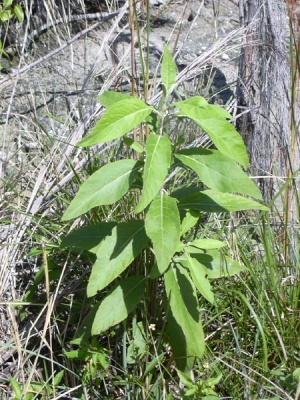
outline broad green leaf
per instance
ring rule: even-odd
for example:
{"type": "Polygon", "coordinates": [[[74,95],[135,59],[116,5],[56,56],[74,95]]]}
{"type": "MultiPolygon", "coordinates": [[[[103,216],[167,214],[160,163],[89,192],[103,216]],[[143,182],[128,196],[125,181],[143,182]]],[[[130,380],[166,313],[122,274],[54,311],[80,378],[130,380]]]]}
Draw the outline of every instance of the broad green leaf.
{"type": "Polygon", "coordinates": [[[146,215],[145,224],[146,233],[152,241],[155,255],[156,257],[158,269],[161,274],[166,270],[175,252],[180,240],[180,222],[179,213],[176,200],[164,194],[160,193],[152,202],[146,215]]]}
{"type": "Polygon", "coordinates": [[[147,117],[154,109],[152,106],[149,106],[141,100],[131,97],[127,99],[119,101],[108,109],[106,112],[98,122],[90,135],[80,141],[77,145],[83,147],[94,145],[98,143],[102,143],[116,139],[131,131],[136,126],[140,123],[145,121],[147,117]]]}
{"type": "Polygon", "coordinates": [[[246,271],[248,269],[243,265],[242,265],[233,259],[227,256],[225,256],[217,250],[208,250],[200,254],[190,254],[190,259],[193,259],[194,263],[198,263],[200,268],[205,267],[205,276],[211,279],[219,279],[217,278],[232,276],[242,271],[246,271]]]}
{"type": "Polygon", "coordinates": [[[171,160],[171,143],[168,137],[151,134],[148,138],[146,144],[146,157],[144,170],[143,189],[142,195],[140,201],[135,210],[136,213],[141,212],[154,198],[158,193],[162,186],[169,169],[171,160]]]}
{"type": "Polygon", "coordinates": [[[193,283],[188,275],[187,271],[179,266],[169,268],[164,275],[165,284],[168,301],[168,305],[170,309],[167,315],[169,338],[176,361],[177,368],[183,370],[187,367],[192,367],[195,361],[193,357],[202,357],[205,348],[204,335],[199,312],[196,292],[193,283]]]}
{"type": "Polygon", "coordinates": [[[190,246],[192,246],[203,249],[217,249],[226,246],[226,244],[225,243],[218,240],[212,239],[197,239],[189,243],[190,246]]]}
{"type": "Polygon", "coordinates": [[[202,111],[203,118],[209,119],[210,118],[214,118],[227,119],[231,120],[232,116],[227,110],[222,107],[218,105],[215,105],[209,104],[205,98],[201,96],[195,96],[189,98],[185,100],[174,103],[173,104],[174,107],[178,107],[179,108],[182,106],[193,106],[197,108],[200,108],[200,111],[202,111]]]}
{"type": "Polygon", "coordinates": [[[101,303],[98,309],[93,322],[91,331],[92,335],[97,335],[111,327],[123,321],[128,315],[138,304],[143,296],[146,282],[146,278],[139,276],[132,276],[121,281],[101,303]]]}
{"type": "Polygon", "coordinates": [[[156,263],[152,266],[152,268],[150,272],[149,278],[151,279],[155,279],[159,278],[161,274],[156,263]]]}
{"type": "Polygon", "coordinates": [[[86,347],[89,339],[92,335],[92,328],[95,317],[101,304],[99,301],[98,303],[94,304],[83,320],[82,323],[76,333],[76,338],[71,341],[71,344],[78,345],[80,345],[81,349],[83,349],[85,345],[86,347]]]}
{"type": "Polygon", "coordinates": [[[181,151],[175,155],[182,163],[195,171],[206,186],[211,189],[222,192],[234,192],[251,196],[262,201],[262,196],[257,186],[242,170],[234,161],[227,156],[216,150],[200,148],[192,148],[181,151]]]}
{"type": "Polygon", "coordinates": [[[22,389],[20,385],[14,378],[10,376],[9,379],[11,385],[13,389],[15,396],[17,396],[18,399],[21,399],[22,397],[22,389]]]}
{"type": "Polygon", "coordinates": [[[196,225],[196,224],[199,220],[200,216],[201,216],[199,212],[192,210],[188,210],[186,213],[186,214],[181,223],[181,229],[180,236],[184,235],[187,232],[194,226],[196,225]]]}
{"type": "Polygon", "coordinates": [[[195,254],[199,253],[201,254],[203,253],[203,249],[200,248],[187,245],[184,248],[185,253],[188,254],[195,254]]]}
{"type": "Polygon", "coordinates": [[[300,368],[296,368],[292,373],[292,375],[291,373],[293,379],[295,380],[293,381],[299,381],[300,377],[300,368]]]}
{"type": "Polygon", "coordinates": [[[176,371],[179,377],[181,382],[182,382],[184,386],[191,388],[195,386],[194,382],[193,381],[189,375],[188,373],[182,373],[180,370],[176,369],[176,371]]]}
{"type": "Polygon", "coordinates": [[[127,159],[128,160],[122,160],[107,164],[94,173],[81,185],[77,194],[68,207],[61,220],[65,221],[77,217],[88,211],[94,207],[104,205],[109,205],[114,203],[120,199],[127,191],[137,176],[137,172],[140,167],[139,161],[127,159]]]}
{"type": "Polygon", "coordinates": [[[199,125],[209,136],[215,145],[220,151],[241,164],[245,167],[248,167],[249,161],[246,148],[242,138],[231,123],[224,118],[221,118],[219,113],[209,107],[198,107],[188,104],[183,104],[181,101],[175,104],[181,111],[180,116],[185,116],[191,119],[199,125]]]}
{"type": "MultiPolygon", "coordinates": [[[[187,398],[191,396],[196,394],[198,390],[198,388],[196,384],[195,384],[193,388],[187,389],[184,390],[185,397],[187,397],[187,398]]],[[[207,390],[206,391],[207,393],[207,390]]]]}
{"type": "MultiPolygon", "coordinates": [[[[223,375],[221,372],[218,376],[210,378],[207,379],[206,382],[210,387],[213,387],[217,385],[221,380],[223,376],[223,375]]],[[[219,399],[218,396],[217,399],[219,399]]]]}
{"type": "Polygon", "coordinates": [[[204,397],[203,396],[202,400],[220,400],[220,397],[216,395],[208,395],[204,397]]]}
{"type": "MultiPolygon", "coordinates": [[[[206,99],[202,96],[195,96],[193,97],[189,97],[188,99],[174,103],[172,103],[173,108],[174,107],[177,107],[177,105],[189,105],[197,107],[207,107],[209,104],[206,99]]],[[[229,118],[231,118],[231,116],[229,113],[229,118]]]]}
{"type": "Polygon", "coordinates": [[[104,288],[120,275],[130,264],[137,256],[147,244],[150,241],[145,232],[143,220],[132,220],[116,225],[112,230],[111,235],[102,240],[96,251],[97,259],[92,268],[92,272],[87,287],[87,296],[90,297],[95,295],[96,293],[104,288]]]}
{"type": "Polygon", "coordinates": [[[37,396],[40,394],[42,395],[45,390],[45,388],[48,385],[41,381],[42,382],[31,382],[28,388],[28,393],[24,396],[22,396],[22,400],[31,400],[35,398],[35,399],[41,396],[37,396]],[[30,393],[31,394],[30,392],[34,392],[35,396],[33,397],[26,398],[26,395],[30,393]]]}
{"type": "Polygon", "coordinates": [[[90,252],[95,253],[99,244],[106,236],[111,235],[112,229],[116,226],[117,222],[102,222],[93,225],[89,225],[73,231],[65,237],[63,239],[60,246],[62,248],[71,247],[75,247],[81,249],[89,250],[90,252]]]}
{"type": "Polygon", "coordinates": [[[98,97],[99,102],[107,109],[108,109],[117,103],[121,101],[131,99],[132,97],[126,93],[113,91],[106,91],[98,97]]]}
{"type": "Polygon", "coordinates": [[[211,287],[210,283],[206,277],[206,268],[198,263],[196,259],[192,257],[191,257],[186,254],[187,262],[183,263],[190,271],[192,278],[194,284],[202,296],[211,303],[213,304],[214,302],[214,295],[211,289],[211,287]]]}
{"type": "Polygon", "coordinates": [[[20,24],[21,23],[24,21],[24,13],[22,7],[19,5],[15,5],[13,9],[13,11],[17,18],[20,24]]]}
{"type": "Polygon", "coordinates": [[[124,137],[123,140],[125,144],[129,147],[130,147],[135,151],[139,153],[143,153],[144,152],[144,148],[137,142],[133,139],[128,137],[124,137]]]}
{"type": "MultiPolygon", "coordinates": [[[[62,354],[70,359],[76,359],[85,361],[89,355],[89,351],[88,347],[82,346],[79,349],[70,351],[64,351],[62,354]]],[[[74,342],[77,340],[75,338],[74,342]]],[[[74,344],[72,340],[71,344],[72,343],[74,344]]]]}
{"type": "Polygon", "coordinates": [[[64,375],[64,372],[66,371],[62,370],[58,372],[54,377],[53,382],[55,387],[57,387],[61,381],[64,375]]]}
{"type": "Polygon", "coordinates": [[[13,16],[13,14],[11,10],[12,9],[8,9],[3,11],[0,13],[0,21],[6,21],[10,20],[13,16]]]}
{"type": "Polygon", "coordinates": [[[161,69],[161,73],[162,83],[164,86],[167,92],[168,92],[171,87],[175,84],[177,71],[177,67],[175,62],[170,51],[167,46],[165,44],[164,49],[162,62],[161,69]]]}
{"type": "MultiPolygon", "coordinates": [[[[198,193],[199,191],[203,191],[203,189],[202,187],[194,186],[185,186],[179,189],[178,189],[171,193],[171,196],[177,199],[178,200],[180,200],[186,197],[195,193],[198,193]]],[[[198,213],[199,215],[201,214],[199,213],[198,213]]]]}
{"type": "Polygon", "coordinates": [[[183,251],[185,247],[185,246],[182,242],[178,242],[180,243],[178,244],[176,249],[176,253],[179,253],[183,251]]]}
{"type": "Polygon", "coordinates": [[[214,212],[232,212],[244,210],[259,209],[259,210],[268,211],[267,207],[261,204],[249,199],[236,195],[227,193],[223,193],[210,190],[205,190],[196,192],[181,199],[178,206],[181,208],[197,210],[201,211],[214,212]]]}
{"type": "Polygon", "coordinates": [[[13,0],[4,0],[4,6],[7,7],[11,6],[13,2],[13,0]]]}

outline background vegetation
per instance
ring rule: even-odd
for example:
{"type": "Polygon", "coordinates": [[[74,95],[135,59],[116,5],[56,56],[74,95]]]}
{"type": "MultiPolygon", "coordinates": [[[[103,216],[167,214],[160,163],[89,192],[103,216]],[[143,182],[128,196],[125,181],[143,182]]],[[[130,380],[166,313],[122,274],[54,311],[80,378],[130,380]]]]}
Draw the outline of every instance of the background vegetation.
{"type": "MultiPolygon", "coordinates": [[[[145,195],[146,166],[143,174],[137,173],[126,195],[105,203],[84,207],[93,189],[79,203],[80,213],[70,212],[72,202],[79,188],[106,165],[141,159],[146,147],[146,163],[152,153],[148,139],[167,131],[172,152],[200,148],[206,153],[217,147],[222,154],[225,147],[219,148],[213,136],[208,137],[196,121],[182,105],[180,118],[174,118],[174,109],[169,107],[172,102],[183,100],[182,93],[192,98],[194,92],[185,93],[185,78],[191,68],[176,74],[176,66],[172,64],[172,54],[156,72],[155,78],[150,80],[149,43],[151,24],[148,1],[139,12],[130,1],[124,24],[129,20],[132,46],[128,90],[119,97],[101,97],[103,106],[109,111],[112,102],[130,102],[125,94],[145,100],[146,116],[121,134],[134,133],[119,140],[117,136],[107,138],[107,143],[78,150],[74,145],[83,137],[82,145],[99,143],[99,138],[94,142],[86,143],[96,130],[105,109],[97,107],[83,127],[81,119],[75,122],[71,115],[63,124],[73,124],[68,137],[59,142],[43,141],[45,165],[29,171],[21,177],[17,170],[2,164],[1,225],[3,234],[1,247],[1,299],[2,327],[0,389],[2,398],[31,399],[57,399],[61,398],[106,399],[300,399],[300,372],[299,313],[300,303],[298,234],[295,222],[284,217],[291,197],[294,193],[292,183],[298,171],[294,171],[268,203],[269,211],[244,211],[244,207],[228,210],[223,204],[223,209],[190,211],[183,243],[188,246],[196,240],[214,239],[217,247],[220,241],[226,245],[221,250],[222,257],[228,257],[243,271],[233,275],[224,273],[209,281],[203,275],[196,295],[198,316],[202,327],[200,331],[183,330],[188,344],[194,340],[195,357],[184,358],[187,354],[178,354],[176,326],[168,321],[168,286],[157,271],[151,269],[157,263],[161,274],[168,265],[159,259],[160,245],[155,245],[156,237],[147,231],[154,246],[147,245],[129,261],[129,269],[119,271],[115,281],[120,284],[139,275],[157,274],[157,279],[148,280],[146,289],[124,318],[86,334],[92,325],[97,306],[114,292],[114,281],[107,282],[99,291],[89,288],[97,259],[103,260],[108,252],[108,245],[100,246],[100,254],[93,250],[100,240],[110,232],[115,223],[127,223],[134,218],[139,225],[144,218],[142,212],[155,197],[163,183],[164,193],[193,187],[210,188],[217,180],[203,177],[180,154],[171,169],[166,159],[169,147],[163,148],[158,158],[156,174],[165,169],[169,170],[158,177],[159,188],[153,188],[145,195]],[[142,86],[137,85],[136,59],[142,66],[142,86]],[[20,179],[28,185],[29,196],[20,195],[20,179]],[[136,209],[140,200],[144,205],[136,209]],[[155,107],[157,114],[150,113],[155,107]]],[[[23,18],[15,3],[5,1],[3,7],[10,10],[1,21],[9,25],[23,18]]],[[[291,71],[298,71],[298,50],[291,19],[291,71]]],[[[203,82],[202,94],[209,98],[211,80],[198,75],[196,83],[203,82]]],[[[118,298],[105,310],[104,320],[120,308],[122,298],[118,298]]],[[[291,133],[297,134],[298,123],[293,116],[290,127],[291,133]]],[[[118,4],[109,1],[105,9],[112,14],[118,4]]],[[[8,49],[2,29],[4,58],[9,59],[8,49]]],[[[249,182],[245,195],[258,196],[249,182]]],[[[103,83],[101,94],[112,87],[110,80],[103,83]]],[[[243,166],[248,164],[236,152],[235,161],[243,166]]],[[[168,263],[175,252],[182,255],[182,248],[175,247],[170,253],[168,263]]],[[[167,235],[165,253],[174,244],[167,235]]],[[[35,120],[40,137],[44,137],[43,127],[35,120]]],[[[232,137],[227,144],[227,157],[234,142],[232,137]]],[[[28,10],[31,3],[19,2],[23,10],[28,10]]],[[[189,293],[181,286],[182,297],[187,297],[189,293]]],[[[232,112],[232,102],[223,107],[232,112]]],[[[213,51],[219,51],[224,44],[219,43],[213,51]]],[[[239,192],[236,187],[226,192],[239,192]]],[[[219,118],[217,128],[223,125],[219,118]]],[[[180,215],[181,229],[184,221],[180,215]]],[[[197,248],[203,249],[203,241],[197,248]]]]}

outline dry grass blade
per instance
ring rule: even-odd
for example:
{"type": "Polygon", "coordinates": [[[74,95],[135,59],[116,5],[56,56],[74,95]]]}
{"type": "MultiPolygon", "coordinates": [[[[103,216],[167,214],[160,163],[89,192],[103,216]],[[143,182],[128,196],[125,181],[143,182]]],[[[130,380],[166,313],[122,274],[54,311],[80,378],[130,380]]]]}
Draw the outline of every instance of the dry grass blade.
{"type": "MultiPolygon", "coordinates": [[[[236,360],[235,359],[235,363],[239,366],[244,368],[255,376],[262,378],[271,385],[275,387],[276,389],[280,394],[281,395],[280,400],[294,400],[294,398],[290,396],[279,386],[261,374],[257,371],[254,370],[246,365],[243,365],[236,360]]],[[[255,379],[249,376],[249,374],[246,375],[233,365],[232,364],[232,359],[228,360],[228,362],[226,361],[222,358],[218,358],[219,362],[225,365],[231,370],[232,370],[236,373],[241,375],[245,378],[246,382],[251,382],[256,384],[257,383],[255,379]]],[[[275,396],[279,394],[271,390],[269,390],[269,393],[275,396]]]]}
{"type": "MultiPolygon", "coordinates": [[[[45,336],[52,312],[53,307],[61,302],[65,295],[73,292],[80,281],[68,285],[69,289],[64,290],[59,296],[56,292],[55,298],[51,302],[51,307],[44,310],[35,320],[29,322],[24,328],[22,332],[18,332],[17,325],[13,323],[14,319],[10,313],[11,318],[5,318],[11,307],[9,300],[20,297],[15,292],[15,268],[18,263],[22,265],[23,259],[27,252],[26,243],[31,240],[31,228],[34,215],[40,212],[48,213],[49,191],[52,187],[51,196],[55,193],[73,177],[73,173],[69,174],[70,169],[66,165],[74,150],[74,145],[81,137],[84,131],[89,127],[99,110],[99,106],[95,104],[91,107],[83,118],[73,130],[65,129],[62,133],[66,144],[62,147],[60,141],[56,142],[44,157],[42,163],[34,170],[30,179],[33,185],[30,189],[31,193],[28,199],[20,199],[21,202],[18,207],[20,211],[9,215],[10,224],[1,225],[0,274],[0,298],[4,301],[1,306],[2,310],[1,315],[2,328],[1,337],[6,341],[12,323],[15,340],[1,347],[0,354],[1,364],[13,356],[15,352],[25,348],[32,335],[32,331],[39,331],[44,324],[43,332],[45,336]]],[[[106,36],[106,41],[99,47],[102,52],[104,44],[109,41],[120,21],[126,13],[127,2],[122,8],[108,16],[106,20],[116,17],[111,29],[106,36]]],[[[36,62],[16,72],[15,79],[19,78],[20,74],[31,71],[39,64],[54,56],[54,51],[36,62]]],[[[103,19],[69,40],[64,46],[56,50],[56,53],[62,50],[83,35],[99,26],[103,21],[103,19]]],[[[107,81],[103,86],[103,90],[108,89],[115,79],[118,72],[114,70],[107,81]]],[[[9,204],[9,198],[16,194],[4,192],[2,196],[2,204],[9,204]]],[[[74,166],[76,171],[86,163],[87,157],[74,166]]],[[[0,82],[14,82],[11,76],[0,82]]],[[[80,150],[75,156],[79,157],[80,150]]],[[[4,214],[3,219],[8,217],[4,214]]],[[[70,114],[70,121],[73,119],[70,114]]],[[[20,364],[22,359],[20,354],[20,364]]],[[[9,109],[6,114],[9,115],[9,109]]],[[[4,210],[8,211],[9,207],[4,210]]]]}
{"type": "MultiPolygon", "coordinates": [[[[119,15],[119,22],[127,10],[127,4],[126,4],[116,11],[108,14],[107,15],[99,14],[100,20],[91,26],[83,30],[70,39],[59,47],[48,54],[46,56],[42,57],[31,64],[15,71],[10,73],[6,78],[0,80],[0,87],[3,88],[9,84],[13,83],[17,79],[23,74],[31,70],[40,64],[55,56],[57,54],[62,51],[67,47],[83,36],[99,27],[99,26],[113,18],[119,15]]],[[[49,25],[48,27],[52,26],[52,24],[49,25]]]]}

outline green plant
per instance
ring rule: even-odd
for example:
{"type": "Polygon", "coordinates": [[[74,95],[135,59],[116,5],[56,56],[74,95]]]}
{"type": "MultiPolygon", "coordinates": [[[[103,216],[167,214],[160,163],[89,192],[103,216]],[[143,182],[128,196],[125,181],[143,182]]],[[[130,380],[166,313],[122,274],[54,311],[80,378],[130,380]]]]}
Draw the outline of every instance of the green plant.
{"type": "Polygon", "coordinates": [[[50,382],[31,382],[25,393],[20,384],[12,377],[9,379],[14,392],[15,396],[12,400],[32,400],[38,397],[42,400],[46,400],[55,396],[55,389],[60,383],[63,377],[64,371],[62,370],[56,374],[50,382]]]}
{"type": "Polygon", "coordinates": [[[3,5],[0,5],[0,21],[2,22],[7,21],[11,19],[15,16],[17,17],[19,22],[23,22],[24,18],[24,13],[21,6],[19,5],[13,5],[14,0],[3,0],[3,5]]]}
{"type": "Polygon", "coordinates": [[[130,211],[122,221],[109,221],[91,224],[69,234],[62,242],[62,247],[71,246],[87,249],[97,256],[87,287],[87,296],[97,298],[98,292],[109,288],[109,292],[102,301],[96,302],[78,332],[76,344],[81,344],[93,335],[98,335],[127,319],[132,312],[142,318],[160,325],[171,345],[177,368],[183,371],[192,367],[196,358],[202,356],[205,348],[204,337],[198,305],[199,294],[213,304],[214,297],[209,280],[232,275],[245,269],[243,265],[225,255],[221,250],[226,244],[214,238],[199,238],[199,228],[207,213],[228,212],[255,209],[267,211],[267,207],[258,202],[242,196],[246,195],[261,201],[261,195],[257,187],[238,165],[248,167],[248,156],[242,139],[230,122],[231,115],[220,107],[208,104],[204,98],[198,96],[167,105],[176,81],[176,65],[169,51],[165,47],[161,70],[163,89],[162,101],[158,110],[138,99],[122,93],[106,92],[98,99],[107,110],[90,135],[80,141],[77,146],[86,147],[118,139],[133,149],[131,157],[108,163],[97,171],[83,183],[63,216],[64,221],[77,217],[95,208],[117,204],[120,208],[125,201],[136,199],[136,204],[130,211]],[[168,125],[173,118],[190,118],[209,135],[217,150],[186,146],[168,135],[168,125]],[[171,182],[177,170],[188,169],[196,172],[195,185],[175,184],[171,182]],[[159,304],[154,305],[158,283],[164,282],[164,298],[165,322],[159,321],[155,309],[159,304]],[[150,135],[143,134],[143,127],[139,129],[138,142],[125,135],[140,124],[148,125],[150,135]]]}
{"type": "Polygon", "coordinates": [[[85,362],[82,371],[82,382],[86,387],[91,381],[95,381],[96,378],[101,379],[107,370],[109,365],[108,360],[107,354],[107,350],[101,347],[94,336],[91,341],[91,346],[83,346],[78,350],[74,350],[65,352],[65,355],[70,359],[79,360],[85,362]]]}
{"type": "MultiPolygon", "coordinates": [[[[15,16],[16,16],[19,22],[22,23],[24,19],[24,13],[21,6],[19,5],[13,5],[13,0],[3,0],[3,5],[0,4],[0,22],[2,23],[10,20],[15,16]]],[[[2,40],[0,38],[0,55],[2,55],[9,60],[10,58],[9,54],[5,51],[2,40]]],[[[0,69],[2,68],[2,64],[0,61],[0,69]]]]}
{"type": "Polygon", "coordinates": [[[288,392],[288,393],[292,395],[296,393],[299,386],[300,378],[300,368],[296,368],[293,372],[289,373],[287,373],[286,368],[282,367],[275,370],[271,371],[271,373],[275,378],[276,382],[288,392]]]}
{"type": "Polygon", "coordinates": [[[181,390],[181,394],[183,399],[198,400],[202,399],[205,400],[218,400],[219,398],[215,390],[215,386],[219,383],[222,378],[222,374],[221,374],[215,378],[208,378],[202,377],[198,370],[198,372],[201,376],[197,379],[194,378],[193,374],[185,374],[178,370],[177,372],[180,379],[185,388],[181,390]]]}
{"type": "Polygon", "coordinates": [[[207,340],[207,353],[211,353],[211,360],[220,362],[218,373],[222,372],[223,378],[218,390],[235,398],[267,399],[294,399],[296,391],[296,379],[293,385],[287,385],[292,375],[296,378],[297,369],[299,362],[299,343],[298,339],[299,323],[297,316],[299,305],[299,284],[295,278],[299,273],[299,267],[296,257],[293,266],[283,264],[284,244],[280,239],[282,234],[282,226],[273,224],[270,220],[269,214],[264,213],[252,221],[242,216],[235,215],[233,221],[233,228],[225,236],[233,248],[237,245],[236,252],[243,261],[248,270],[248,274],[243,274],[238,281],[231,279],[225,279],[215,282],[218,291],[214,306],[206,306],[202,301],[202,307],[206,308],[207,321],[204,326],[210,333],[207,340]],[[290,377],[286,382],[285,377],[290,377]]]}

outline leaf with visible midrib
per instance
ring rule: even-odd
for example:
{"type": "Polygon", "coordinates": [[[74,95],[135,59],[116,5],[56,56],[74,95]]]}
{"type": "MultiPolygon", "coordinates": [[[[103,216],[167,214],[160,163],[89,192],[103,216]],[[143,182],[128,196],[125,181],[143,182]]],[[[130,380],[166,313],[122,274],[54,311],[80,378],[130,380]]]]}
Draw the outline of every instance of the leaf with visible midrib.
{"type": "Polygon", "coordinates": [[[234,192],[251,196],[257,199],[261,200],[262,196],[257,186],[242,170],[234,161],[227,156],[216,150],[197,148],[193,148],[180,151],[175,155],[181,162],[196,172],[204,184],[211,189],[222,192],[234,192]]]}
{"type": "Polygon", "coordinates": [[[210,283],[206,277],[206,268],[195,260],[195,258],[191,257],[187,254],[186,255],[187,262],[182,262],[184,266],[185,266],[189,269],[194,283],[196,287],[202,296],[205,298],[212,304],[214,303],[214,295],[211,289],[211,287],[210,283]]]}
{"type": "Polygon", "coordinates": [[[178,204],[178,208],[190,209],[209,212],[232,212],[246,210],[257,209],[265,211],[269,211],[267,207],[259,203],[241,196],[236,195],[228,193],[217,192],[212,190],[207,190],[201,191],[199,191],[191,194],[181,198],[178,204]]]}
{"type": "Polygon", "coordinates": [[[65,237],[63,238],[61,243],[60,248],[74,247],[88,250],[94,254],[99,244],[106,236],[110,235],[113,228],[117,223],[115,222],[102,222],[85,226],[73,231],[65,237]]]}
{"type": "Polygon", "coordinates": [[[174,84],[176,80],[177,67],[175,62],[173,59],[172,55],[167,46],[165,44],[164,49],[161,70],[162,83],[165,87],[166,91],[170,91],[169,90],[174,84]]]}
{"type": "Polygon", "coordinates": [[[145,122],[148,116],[155,109],[151,106],[149,106],[141,100],[132,97],[127,99],[119,101],[114,105],[110,107],[97,123],[91,134],[77,143],[77,146],[84,147],[106,142],[120,137],[129,132],[141,122],[145,122]]]}
{"type": "Polygon", "coordinates": [[[232,119],[232,117],[230,113],[220,106],[219,105],[209,104],[206,99],[202,96],[194,96],[181,101],[174,103],[174,107],[175,106],[179,108],[181,107],[181,105],[185,106],[187,105],[196,107],[200,112],[201,113],[201,117],[206,119],[213,118],[218,118],[223,120],[226,119],[232,119]]]}
{"type": "Polygon", "coordinates": [[[174,105],[181,110],[180,116],[185,116],[191,119],[203,129],[207,133],[218,150],[227,155],[247,168],[249,164],[249,160],[246,148],[242,138],[231,123],[221,116],[224,112],[224,110],[217,106],[198,107],[184,102],[179,102],[174,105]],[[219,109],[223,112],[221,113],[218,109],[219,109]],[[211,108],[216,107],[218,108],[211,108]]]}
{"type": "Polygon", "coordinates": [[[68,207],[61,220],[65,221],[77,217],[88,211],[94,207],[104,205],[109,205],[114,203],[120,199],[127,191],[137,176],[137,172],[140,167],[140,163],[135,160],[120,160],[106,165],[94,173],[81,185],[77,194],[68,207]]]}
{"type": "Polygon", "coordinates": [[[204,336],[198,308],[198,302],[194,285],[184,268],[177,267],[170,267],[164,275],[165,285],[169,303],[171,315],[167,315],[169,328],[171,331],[169,337],[175,357],[179,357],[176,361],[177,366],[182,369],[193,364],[195,356],[200,357],[203,355],[205,347],[204,336]]]}
{"type": "Polygon", "coordinates": [[[166,270],[176,250],[180,240],[180,218],[176,200],[164,194],[160,193],[152,202],[146,215],[145,222],[145,227],[148,237],[152,240],[154,252],[156,257],[158,269],[161,274],[166,270]]]}
{"type": "Polygon", "coordinates": [[[112,230],[111,234],[101,241],[96,251],[97,259],[92,268],[92,272],[87,287],[87,296],[90,297],[95,295],[98,291],[103,289],[122,273],[140,253],[149,241],[144,228],[144,221],[140,220],[132,220],[127,222],[116,225],[112,230]]]}
{"type": "Polygon", "coordinates": [[[168,172],[168,168],[170,167],[171,157],[171,142],[167,137],[151,134],[148,138],[146,144],[146,157],[144,171],[142,195],[140,201],[135,210],[136,213],[141,212],[154,198],[158,193],[168,172]]]}
{"type": "Polygon", "coordinates": [[[137,305],[143,296],[146,282],[146,278],[139,276],[132,276],[121,281],[102,302],[97,310],[92,326],[91,333],[93,335],[97,335],[111,327],[123,321],[128,315],[137,305]]]}
{"type": "Polygon", "coordinates": [[[107,109],[111,108],[113,106],[118,102],[125,100],[131,99],[132,98],[129,94],[121,92],[110,91],[106,91],[98,97],[100,103],[107,109]]]}
{"type": "Polygon", "coordinates": [[[201,217],[201,215],[198,211],[192,210],[188,210],[185,214],[185,215],[181,223],[181,229],[180,236],[182,236],[186,233],[198,222],[201,217]]]}
{"type": "Polygon", "coordinates": [[[211,279],[219,279],[217,278],[232,276],[242,271],[246,271],[247,269],[246,267],[235,260],[227,256],[225,256],[220,252],[216,250],[208,250],[202,253],[194,254],[190,254],[190,258],[193,259],[194,264],[198,263],[199,268],[204,268],[205,275],[206,275],[211,279]]]}
{"type": "Polygon", "coordinates": [[[215,249],[223,247],[227,245],[225,243],[218,240],[212,239],[203,238],[201,239],[196,239],[189,243],[189,246],[193,246],[197,248],[204,249],[215,249]]]}

